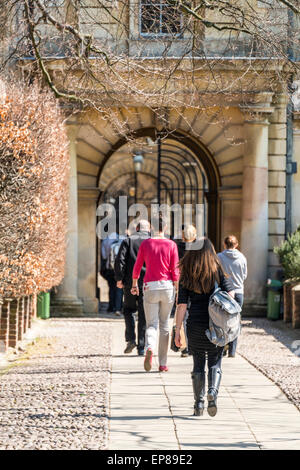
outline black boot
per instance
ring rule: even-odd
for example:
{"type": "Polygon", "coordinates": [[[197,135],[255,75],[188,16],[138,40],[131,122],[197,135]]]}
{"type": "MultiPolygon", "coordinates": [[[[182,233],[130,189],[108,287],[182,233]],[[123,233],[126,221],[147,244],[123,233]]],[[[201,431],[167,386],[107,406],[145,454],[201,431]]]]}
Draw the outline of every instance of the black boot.
{"type": "Polygon", "coordinates": [[[208,392],[207,396],[208,402],[208,410],[207,408],[208,414],[212,417],[214,417],[217,413],[217,398],[222,374],[221,369],[211,368],[208,373],[208,392]]]}
{"type": "Polygon", "coordinates": [[[205,384],[205,372],[194,372],[191,374],[192,378],[193,387],[195,403],[194,404],[194,416],[203,416],[204,406],[205,384]]]}

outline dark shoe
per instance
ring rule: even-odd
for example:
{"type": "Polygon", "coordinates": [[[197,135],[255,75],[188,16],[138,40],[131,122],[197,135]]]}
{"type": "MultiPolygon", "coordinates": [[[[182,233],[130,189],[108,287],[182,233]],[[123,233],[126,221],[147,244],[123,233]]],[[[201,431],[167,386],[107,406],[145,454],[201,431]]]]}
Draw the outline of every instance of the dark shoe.
{"type": "Polygon", "coordinates": [[[208,407],[207,409],[209,416],[214,417],[217,413],[217,399],[222,373],[220,369],[214,369],[214,368],[209,370],[208,375],[208,392],[207,396],[208,402],[208,407]]]}
{"type": "Polygon", "coordinates": [[[205,372],[195,373],[197,372],[191,374],[192,378],[195,404],[194,402],[194,416],[202,416],[204,411],[204,406],[205,384],[205,372]]]}
{"type": "Polygon", "coordinates": [[[144,349],[139,349],[138,352],[139,357],[140,356],[144,356],[145,352],[144,354],[144,349]]]}
{"type": "Polygon", "coordinates": [[[136,346],[137,345],[133,342],[129,342],[131,341],[127,342],[127,345],[124,351],[124,354],[128,354],[131,353],[136,346]]]}
{"type": "Polygon", "coordinates": [[[234,358],[235,356],[235,354],[233,353],[229,353],[228,356],[230,358],[234,358]]]}

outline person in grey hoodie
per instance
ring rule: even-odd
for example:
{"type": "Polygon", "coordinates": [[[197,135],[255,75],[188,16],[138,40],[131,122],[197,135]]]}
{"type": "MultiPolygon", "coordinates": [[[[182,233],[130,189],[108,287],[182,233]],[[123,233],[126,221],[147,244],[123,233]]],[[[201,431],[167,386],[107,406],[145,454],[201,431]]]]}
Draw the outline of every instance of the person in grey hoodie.
{"type": "MultiPolygon", "coordinates": [[[[244,282],[247,277],[247,261],[244,255],[237,249],[239,244],[237,238],[233,235],[228,235],[224,240],[224,250],[218,254],[220,261],[224,270],[229,276],[233,284],[235,292],[235,299],[239,304],[242,308],[243,303],[244,291],[244,282]]],[[[228,344],[228,357],[235,357],[235,355],[237,344],[237,339],[228,344]]]]}

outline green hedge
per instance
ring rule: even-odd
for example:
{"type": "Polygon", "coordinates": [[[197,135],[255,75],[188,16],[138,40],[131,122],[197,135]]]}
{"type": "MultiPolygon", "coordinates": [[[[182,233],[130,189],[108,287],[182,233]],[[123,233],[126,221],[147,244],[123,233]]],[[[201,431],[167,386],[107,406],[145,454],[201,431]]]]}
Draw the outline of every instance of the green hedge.
{"type": "Polygon", "coordinates": [[[296,232],[288,236],[287,240],[283,241],[280,246],[274,248],[274,253],[276,253],[279,257],[280,262],[284,270],[285,278],[290,279],[300,280],[300,232],[299,227],[296,232]]]}

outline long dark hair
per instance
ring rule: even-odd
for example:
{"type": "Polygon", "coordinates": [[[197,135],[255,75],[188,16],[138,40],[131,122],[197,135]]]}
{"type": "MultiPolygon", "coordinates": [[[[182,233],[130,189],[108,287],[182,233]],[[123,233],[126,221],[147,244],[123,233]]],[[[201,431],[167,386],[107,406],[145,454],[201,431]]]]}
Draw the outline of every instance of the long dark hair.
{"type": "Polygon", "coordinates": [[[197,250],[188,250],[180,262],[179,265],[181,275],[180,277],[180,281],[183,287],[200,294],[206,294],[210,293],[214,286],[215,282],[220,283],[220,273],[223,273],[226,277],[212,242],[208,238],[204,237],[197,242],[203,242],[202,248],[197,250]]]}

